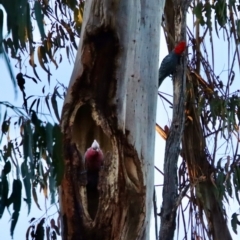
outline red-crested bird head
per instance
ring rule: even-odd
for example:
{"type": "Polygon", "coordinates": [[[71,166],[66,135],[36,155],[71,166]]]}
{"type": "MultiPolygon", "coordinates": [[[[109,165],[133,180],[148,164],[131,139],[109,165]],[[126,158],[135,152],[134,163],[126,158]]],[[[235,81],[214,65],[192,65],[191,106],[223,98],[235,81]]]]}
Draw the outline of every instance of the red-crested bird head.
{"type": "Polygon", "coordinates": [[[175,45],[174,52],[179,55],[183,53],[186,47],[186,42],[184,41],[179,42],[176,46],[175,45]]]}

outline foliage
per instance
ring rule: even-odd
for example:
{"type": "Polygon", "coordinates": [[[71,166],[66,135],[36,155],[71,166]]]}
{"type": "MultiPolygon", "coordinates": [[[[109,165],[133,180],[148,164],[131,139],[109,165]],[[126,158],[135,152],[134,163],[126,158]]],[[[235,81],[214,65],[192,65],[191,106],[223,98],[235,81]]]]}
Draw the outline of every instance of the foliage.
{"type": "MultiPolygon", "coordinates": [[[[47,75],[49,86],[52,74],[51,63],[57,68],[62,61],[64,55],[66,55],[69,63],[73,61],[77,46],[76,41],[78,40],[81,28],[84,1],[68,0],[51,2],[48,0],[35,1],[21,0],[0,0],[0,1],[6,13],[0,8],[0,54],[3,54],[6,63],[15,89],[16,95],[18,85],[23,97],[23,108],[19,108],[7,102],[0,102],[1,106],[6,109],[2,121],[2,130],[1,141],[2,149],[0,150],[1,158],[4,164],[1,171],[0,192],[0,219],[4,212],[4,210],[12,205],[13,209],[10,231],[12,236],[19,216],[22,200],[27,204],[27,213],[30,214],[32,201],[40,208],[38,201],[38,195],[36,190],[39,188],[47,199],[50,194],[51,204],[56,203],[56,188],[60,183],[63,172],[63,165],[61,131],[59,124],[53,122],[53,112],[58,122],[60,121],[59,108],[59,100],[63,100],[67,89],[61,84],[57,84],[54,89],[53,93],[45,93],[45,85],[41,88],[43,96],[28,95],[25,89],[26,79],[30,79],[37,84],[43,81],[38,73],[40,70],[37,66],[37,61],[41,68],[47,75]],[[14,60],[19,71],[15,78],[9,58],[8,53],[14,60]],[[11,127],[20,129],[20,135],[13,138],[10,132],[11,127]],[[22,72],[25,67],[32,69],[32,73],[28,74],[22,72]],[[40,112],[43,106],[46,106],[50,114],[40,112]],[[14,173],[14,179],[8,176],[10,171],[14,173]],[[5,25],[7,29],[7,35],[3,32],[5,25]],[[28,60],[29,66],[24,63],[28,60]],[[13,193],[8,192],[11,188],[13,193]],[[23,199],[24,194],[23,189],[25,190],[25,196],[23,199]],[[43,117],[48,121],[43,121],[43,117]],[[6,22],[3,21],[5,16],[6,22]]],[[[32,238],[41,239],[42,229],[44,221],[42,218],[36,228],[35,232],[33,231],[35,223],[32,223],[28,230],[32,238]]],[[[50,226],[53,230],[47,228],[46,232],[53,240],[55,234],[59,234],[52,218],[50,226]]]]}
{"type": "MultiPolygon", "coordinates": [[[[55,123],[54,125],[49,122],[44,122],[39,119],[35,111],[31,110],[31,118],[21,114],[15,118],[19,118],[12,124],[12,117],[7,118],[7,110],[3,120],[2,127],[2,132],[7,138],[7,142],[0,151],[1,157],[5,164],[2,170],[1,178],[0,193],[1,198],[0,203],[0,216],[2,216],[6,206],[8,209],[12,203],[13,205],[13,209],[11,229],[11,234],[12,236],[17,221],[22,199],[22,184],[25,190],[25,196],[24,200],[28,207],[28,214],[30,213],[32,201],[32,197],[39,210],[38,197],[36,191],[37,187],[40,187],[40,191],[42,190],[46,199],[50,194],[51,204],[56,203],[56,188],[60,183],[63,172],[63,159],[61,150],[62,148],[61,133],[60,126],[55,123]],[[7,177],[7,176],[14,165],[16,174],[14,177],[12,189],[12,194],[8,198],[9,190],[9,185],[12,179],[7,177]],[[13,125],[19,127],[20,131],[20,135],[14,139],[10,139],[10,126],[13,125]]],[[[10,106],[5,103],[1,103],[8,107],[10,106]]],[[[15,112],[19,113],[19,110],[15,112]]]]}
{"type": "Polygon", "coordinates": [[[60,236],[60,214],[57,219],[57,225],[53,217],[49,222],[49,219],[42,218],[37,220],[34,218],[31,219],[30,222],[31,225],[28,228],[26,234],[26,239],[28,240],[30,236],[32,240],[43,240],[45,235],[46,235],[47,239],[55,240],[57,239],[57,235],[60,236]],[[46,221],[48,222],[46,225],[46,221]],[[45,228],[44,230],[44,226],[45,224],[45,228]],[[45,231],[46,229],[46,233],[45,231]]]}
{"type": "MultiPolygon", "coordinates": [[[[70,57],[74,55],[74,49],[77,50],[76,37],[78,37],[81,29],[82,17],[84,5],[84,1],[59,1],[54,1],[55,5],[51,5],[50,0],[33,1],[23,0],[19,2],[18,0],[0,0],[0,4],[2,4],[7,14],[7,19],[6,23],[7,31],[7,37],[4,37],[2,32],[4,24],[3,11],[0,9],[0,43],[4,46],[0,52],[11,54],[11,57],[16,59],[17,63],[16,63],[21,73],[26,60],[25,54],[28,54],[29,65],[30,65],[37,80],[32,77],[35,82],[41,81],[37,72],[36,67],[37,67],[35,59],[37,55],[39,65],[47,73],[49,82],[52,75],[49,66],[50,61],[58,68],[58,64],[62,62],[62,53],[59,52],[60,49],[66,50],[65,54],[70,62],[70,57]],[[40,35],[39,37],[35,30],[36,24],[40,35]]],[[[11,76],[14,82],[14,77],[11,70],[11,76]]],[[[10,66],[9,60],[5,62],[10,66]]]]}
{"type": "MultiPolygon", "coordinates": [[[[209,168],[210,176],[203,175],[193,182],[190,178],[192,168],[186,164],[184,150],[181,155],[182,159],[178,172],[179,200],[180,204],[178,210],[178,229],[183,229],[185,233],[185,238],[200,239],[209,239],[210,237],[203,214],[204,207],[199,204],[196,194],[198,183],[207,181],[208,176],[214,187],[214,193],[220,204],[223,215],[227,220],[227,214],[224,207],[235,198],[240,205],[239,196],[240,185],[239,176],[239,168],[240,170],[238,145],[239,141],[240,105],[240,96],[238,87],[235,84],[235,71],[239,70],[240,56],[238,48],[239,40],[239,21],[238,17],[239,7],[238,2],[233,0],[231,1],[219,0],[217,1],[193,1],[189,7],[192,11],[194,15],[192,25],[194,27],[188,27],[188,49],[187,60],[188,64],[187,75],[187,94],[195,97],[194,102],[190,103],[197,109],[201,129],[204,141],[206,141],[205,154],[209,168]],[[224,64],[228,66],[227,70],[223,69],[221,74],[216,74],[216,54],[220,49],[221,42],[227,42],[228,48],[228,54],[227,63],[222,63],[219,59],[217,63],[224,64]],[[189,219],[190,235],[188,232],[187,219],[189,214],[189,219]],[[182,201],[183,198],[188,200],[186,205],[186,201],[182,201]],[[193,93],[190,86],[193,85],[193,93]],[[220,156],[224,151],[224,156],[220,156]]],[[[237,226],[240,225],[238,218],[238,212],[234,212],[232,215],[231,225],[233,230],[237,235],[237,226]]],[[[186,109],[186,125],[196,125],[195,118],[186,109]]],[[[163,21],[163,27],[166,35],[170,40],[167,26],[163,21]]],[[[197,142],[201,141],[195,131],[193,138],[197,142]]],[[[169,104],[169,100],[161,94],[162,100],[169,104]]],[[[167,130],[164,134],[168,135],[167,130]]]]}

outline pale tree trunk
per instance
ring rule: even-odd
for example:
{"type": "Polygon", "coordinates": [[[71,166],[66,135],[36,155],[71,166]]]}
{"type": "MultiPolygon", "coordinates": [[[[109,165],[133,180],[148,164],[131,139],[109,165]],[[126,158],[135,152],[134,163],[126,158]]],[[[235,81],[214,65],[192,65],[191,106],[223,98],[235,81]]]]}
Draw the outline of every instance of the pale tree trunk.
{"type": "Polygon", "coordinates": [[[160,1],[152,0],[131,1],[107,0],[86,0],[80,43],[62,114],[62,124],[65,165],[65,172],[60,191],[60,203],[63,229],[62,234],[63,239],[105,240],[110,239],[124,239],[128,240],[141,239],[148,239],[153,190],[153,174],[156,106],[157,97],[158,61],[159,54],[160,24],[160,1]],[[86,194],[86,178],[84,170],[83,157],[86,150],[91,144],[93,139],[97,139],[105,155],[104,166],[100,173],[98,199],[86,194]]]}

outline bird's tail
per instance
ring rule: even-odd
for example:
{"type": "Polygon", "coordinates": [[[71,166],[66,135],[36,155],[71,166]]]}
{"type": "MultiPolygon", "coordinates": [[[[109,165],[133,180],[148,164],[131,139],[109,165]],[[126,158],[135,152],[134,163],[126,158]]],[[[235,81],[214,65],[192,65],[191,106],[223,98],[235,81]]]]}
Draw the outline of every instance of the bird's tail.
{"type": "Polygon", "coordinates": [[[158,88],[160,87],[162,83],[165,78],[164,77],[160,75],[159,77],[158,88]]]}

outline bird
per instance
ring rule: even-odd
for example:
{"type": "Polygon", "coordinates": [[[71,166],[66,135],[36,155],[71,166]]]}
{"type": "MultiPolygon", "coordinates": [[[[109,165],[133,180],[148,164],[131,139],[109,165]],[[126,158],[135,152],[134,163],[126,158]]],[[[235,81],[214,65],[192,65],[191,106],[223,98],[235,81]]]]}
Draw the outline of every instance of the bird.
{"type": "Polygon", "coordinates": [[[85,166],[87,173],[87,184],[91,187],[97,187],[98,182],[99,172],[103,164],[103,153],[97,140],[94,140],[90,148],[88,148],[84,156],[85,162],[85,166]]]}
{"type": "Polygon", "coordinates": [[[170,75],[174,73],[179,62],[180,58],[186,47],[186,42],[184,41],[180,41],[175,47],[172,52],[171,52],[165,57],[161,63],[159,70],[159,82],[158,86],[159,88],[165,78],[170,75]]]}
{"type": "Polygon", "coordinates": [[[98,188],[99,177],[99,173],[103,165],[104,157],[103,153],[98,142],[94,140],[90,148],[88,148],[84,155],[86,172],[87,176],[87,182],[86,186],[88,203],[88,211],[92,219],[94,219],[98,208],[99,195],[98,188]]]}

